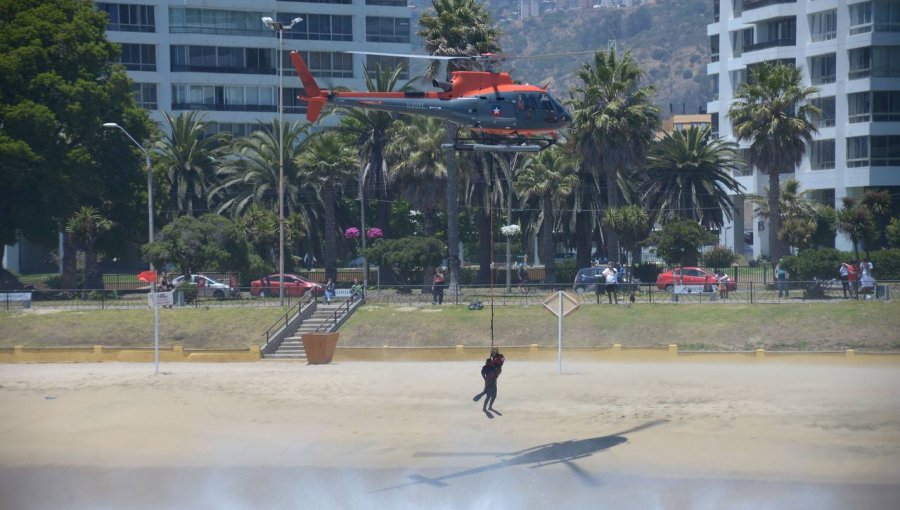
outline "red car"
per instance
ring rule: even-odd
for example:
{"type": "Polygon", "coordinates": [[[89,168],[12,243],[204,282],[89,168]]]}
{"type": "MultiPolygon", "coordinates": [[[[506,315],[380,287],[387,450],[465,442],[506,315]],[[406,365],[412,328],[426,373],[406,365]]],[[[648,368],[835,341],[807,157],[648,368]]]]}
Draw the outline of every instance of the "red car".
{"type": "MultiPolygon", "coordinates": [[[[284,274],[284,295],[289,296],[300,297],[311,291],[317,296],[324,296],[324,285],[309,281],[299,276],[292,274],[284,274]]],[[[253,296],[279,296],[282,282],[281,275],[275,274],[264,277],[267,281],[265,286],[262,279],[252,281],[250,285],[250,294],[253,296]]]]}
{"type": "MultiPolygon", "coordinates": [[[[714,291],[718,282],[716,275],[703,269],[696,267],[686,266],[682,268],[675,268],[658,275],[656,285],[661,290],[671,291],[673,287],[673,274],[678,284],[691,285],[709,285],[714,291]],[[681,272],[683,268],[683,277],[681,272]]],[[[728,285],[728,289],[732,291],[736,290],[736,283],[732,277],[729,277],[728,285]]]]}

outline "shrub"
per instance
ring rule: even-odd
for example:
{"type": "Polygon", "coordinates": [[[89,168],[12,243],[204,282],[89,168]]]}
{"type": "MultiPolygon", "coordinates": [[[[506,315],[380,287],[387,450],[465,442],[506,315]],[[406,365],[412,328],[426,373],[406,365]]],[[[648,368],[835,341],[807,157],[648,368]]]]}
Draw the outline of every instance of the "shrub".
{"type": "Polygon", "coordinates": [[[703,265],[710,267],[720,269],[729,267],[738,260],[738,256],[729,248],[725,246],[717,245],[703,254],[703,265]]]}
{"type": "Polygon", "coordinates": [[[873,266],[873,274],[877,280],[900,280],[900,248],[880,250],[870,253],[871,259],[873,266]]]}
{"type": "Polygon", "coordinates": [[[197,300],[198,292],[196,286],[186,282],[179,285],[175,288],[175,292],[182,292],[184,296],[185,303],[192,303],[197,300]]]}
{"type": "Polygon", "coordinates": [[[632,276],[645,283],[657,281],[657,276],[660,274],[661,270],[660,266],[654,263],[645,262],[632,267],[632,276]]]}
{"type": "Polygon", "coordinates": [[[556,272],[557,282],[566,283],[573,282],[578,269],[576,265],[576,261],[573,259],[567,259],[556,263],[556,272]]]}
{"type": "Polygon", "coordinates": [[[790,275],[790,279],[795,281],[830,280],[838,277],[841,263],[852,259],[851,254],[830,248],[812,249],[802,251],[796,256],[784,257],[784,266],[790,275]]]}

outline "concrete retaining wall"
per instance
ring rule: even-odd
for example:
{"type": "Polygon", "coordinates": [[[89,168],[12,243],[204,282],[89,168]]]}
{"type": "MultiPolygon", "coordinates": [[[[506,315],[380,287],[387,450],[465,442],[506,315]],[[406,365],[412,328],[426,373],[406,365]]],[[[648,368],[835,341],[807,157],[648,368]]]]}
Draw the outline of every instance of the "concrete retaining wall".
{"type": "MultiPolygon", "coordinates": [[[[80,362],[154,362],[154,348],[122,348],[98,346],[84,347],[33,348],[17,346],[10,348],[0,348],[0,363],[57,363],[80,362]]],[[[159,358],[161,362],[199,361],[204,362],[237,362],[258,361],[260,357],[259,346],[253,346],[246,350],[184,350],[182,346],[175,346],[170,349],[159,349],[159,358]]]]}

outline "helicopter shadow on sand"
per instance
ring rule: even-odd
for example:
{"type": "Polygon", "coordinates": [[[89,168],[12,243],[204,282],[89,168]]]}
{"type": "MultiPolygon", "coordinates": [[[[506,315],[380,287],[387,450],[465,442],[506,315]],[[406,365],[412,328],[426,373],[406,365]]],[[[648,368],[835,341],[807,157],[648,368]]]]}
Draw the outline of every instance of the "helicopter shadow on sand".
{"type": "Polygon", "coordinates": [[[605,451],[628,441],[626,435],[668,422],[668,420],[654,420],[614,434],[590,438],[549,443],[514,452],[416,452],[413,457],[445,457],[490,456],[502,458],[497,462],[436,477],[428,477],[416,474],[410,475],[410,482],[373,491],[380,492],[421,484],[425,484],[437,487],[447,487],[446,480],[517,466],[528,466],[533,469],[555,464],[562,464],[569,468],[575,476],[588,486],[598,486],[601,482],[577,465],[574,461],[605,451]]]}

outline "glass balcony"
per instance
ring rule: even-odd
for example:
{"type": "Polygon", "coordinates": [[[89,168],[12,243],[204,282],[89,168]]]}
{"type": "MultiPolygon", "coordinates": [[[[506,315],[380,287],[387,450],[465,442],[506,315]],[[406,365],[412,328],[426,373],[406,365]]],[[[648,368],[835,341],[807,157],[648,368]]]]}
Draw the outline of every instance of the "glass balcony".
{"type": "Polygon", "coordinates": [[[776,47],[785,47],[796,46],[796,38],[790,38],[786,39],[775,39],[767,41],[758,42],[747,46],[744,48],[744,52],[756,51],[776,47]]]}

